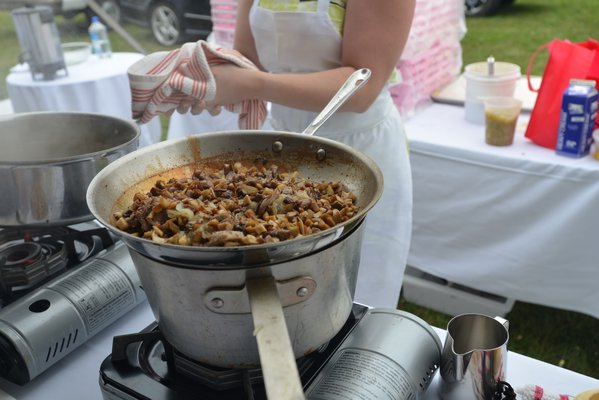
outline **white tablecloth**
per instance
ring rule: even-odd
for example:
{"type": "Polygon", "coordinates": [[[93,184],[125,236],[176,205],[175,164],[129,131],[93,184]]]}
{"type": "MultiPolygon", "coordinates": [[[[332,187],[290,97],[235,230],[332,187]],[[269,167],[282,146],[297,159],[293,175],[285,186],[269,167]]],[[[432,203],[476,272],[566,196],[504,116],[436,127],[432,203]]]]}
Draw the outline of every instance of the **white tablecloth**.
{"type": "Polygon", "coordinates": [[[514,144],[508,147],[495,147],[484,144],[484,127],[465,122],[463,108],[451,105],[433,104],[406,122],[406,131],[410,140],[414,190],[414,219],[412,244],[408,261],[410,266],[457,283],[517,300],[581,312],[599,317],[599,251],[597,246],[599,235],[599,162],[591,156],[575,159],[555,155],[553,151],[533,144],[523,136],[529,114],[520,117],[514,144]]]}
{"type": "MultiPolygon", "coordinates": [[[[434,103],[405,122],[410,143],[414,186],[414,209],[412,245],[408,261],[411,266],[451,281],[512,299],[582,312],[599,317],[599,251],[596,246],[599,230],[599,163],[590,156],[574,159],[556,155],[553,151],[537,146],[524,138],[524,130],[529,117],[528,113],[521,114],[514,144],[508,147],[495,147],[484,144],[484,126],[467,123],[462,107],[434,103]]],[[[224,111],[217,118],[203,112],[200,116],[172,114],[168,138],[209,131],[236,129],[237,115],[224,111]]]]}
{"type": "MultiPolygon", "coordinates": [[[[147,302],[144,302],[131,312],[84,344],[31,382],[22,387],[0,379],[0,398],[4,399],[1,390],[20,400],[82,400],[102,400],[101,391],[98,381],[100,364],[111,352],[113,336],[138,332],[149,325],[154,319],[147,302]]],[[[536,384],[544,388],[547,393],[561,393],[575,395],[592,388],[599,388],[599,380],[530,358],[510,351],[508,355],[506,380],[514,387],[530,384],[536,384]]],[[[428,400],[440,400],[439,391],[440,377],[438,372],[424,398],[428,400]]],[[[444,343],[445,330],[435,329],[444,343]]]]}
{"type": "MultiPolygon", "coordinates": [[[[101,59],[93,55],[85,62],[67,67],[68,74],[49,81],[39,80],[33,80],[28,69],[20,66],[15,67],[6,79],[8,93],[13,106],[14,112],[59,111],[74,111],[99,113],[127,119],[131,119],[131,96],[128,78],[126,72],[128,67],[144,56],[138,53],[113,53],[111,58],[101,59]]],[[[161,135],[160,119],[156,118],[141,127],[140,147],[160,141],[161,135]]]]}

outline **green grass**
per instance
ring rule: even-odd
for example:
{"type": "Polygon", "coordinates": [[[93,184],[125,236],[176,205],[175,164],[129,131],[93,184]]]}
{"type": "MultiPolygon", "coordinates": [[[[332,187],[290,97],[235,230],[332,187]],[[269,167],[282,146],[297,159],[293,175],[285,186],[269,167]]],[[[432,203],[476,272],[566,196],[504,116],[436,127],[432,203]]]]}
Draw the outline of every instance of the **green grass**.
{"type": "MultiPolygon", "coordinates": [[[[525,303],[516,302],[512,310],[505,317],[509,322],[510,339],[508,345],[510,350],[599,379],[599,342],[597,334],[599,330],[599,319],[583,314],[525,303]]],[[[402,296],[398,308],[416,315],[434,326],[445,328],[452,317],[408,302],[402,296]]]]}
{"type": "MultiPolygon", "coordinates": [[[[462,42],[463,54],[463,65],[486,60],[492,54],[496,60],[517,63],[524,72],[530,56],[538,46],[555,38],[582,41],[590,37],[599,39],[599,8],[596,0],[516,0],[514,4],[503,8],[498,15],[484,18],[467,18],[468,31],[462,42]]],[[[594,377],[599,378],[599,320],[582,314],[517,302],[512,310],[506,317],[510,322],[510,349],[517,352],[594,377]]],[[[9,13],[0,13],[0,42],[2,46],[0,61],[0,99],[7,98],[5,80],[10,68],[17,63],[20,49],[9,13]]],[[[72,20],[56,19],[63,42],[87,40],[87,22],[82,15],[72,20]]],[[[402,298],[398,308],[416,314],[434,326],[445,327],[450,317],[432,310],[408,303],[402,298]]],[[[124,25],[128,32],[139,41],[148,52],[165,50],[152,39],[148,30],[131,25],[124,25]]],[[[113,51],[135,51],[130,45],[115,33],[110,32],[113,51]]],[[[532,73],[541,76],[546,58],[544,51],[533,67],[532,73]]],[[[163,119],[164,127],[169,120],[163,119]]]]}
{"type": "MultiPolygon", "coordinates": [[[[468,32],[462,42],[464,65],[485,60],[489,55],[493,55],[496,60],[511,62],[520,65],[524,74],[531,54],[541,45],[555,39],[567,39],[574,42],[583,41],[591,37],[599,40],[599,8],[596,0],[516,0],[513,4],[503,7],[497,15],[483,18],[467,18],[467,25],[468,32]]],[[[542,52],[537,61],[533,65],[532,73],[538,75],[542,74],[548,52],[542,52]]]]}

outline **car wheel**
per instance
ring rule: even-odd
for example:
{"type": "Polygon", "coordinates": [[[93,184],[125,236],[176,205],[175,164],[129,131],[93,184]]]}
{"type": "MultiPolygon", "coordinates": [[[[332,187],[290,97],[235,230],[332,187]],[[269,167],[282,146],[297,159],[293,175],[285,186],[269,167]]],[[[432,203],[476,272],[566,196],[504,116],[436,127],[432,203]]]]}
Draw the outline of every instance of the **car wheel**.
{"type": "Polygon", "coordinates": [[[165,46],[170,46],[179,42],[182,38],[182,23],[181,19],[176,12],[173,7],[166,3],[158,3],[151,9],[150,16],[150,27],[153,35],[157,42],[165,46]]]}
{"type": "Polygon", "coordinates": [[[465,0],[465,14],[468,16],[486,16],[490,15],[495,14],[501,5],[504,0],[465,0]]]}
{"type": "Polygon", "coordinates": [[[122,14],[121,9],[119,3],[115,0],[101,0],[103,1],[99,1],[100,6],[118,23],[121,23],[122,18],[122,14]]]}
{"type": "MultiPolygon", "coordinates": [[[[97,4],[119,24],[122,22],[122,11],[120,5],[117,0],[96,0],[97,4]]],[[[92,16],[97,14],[89,7],[86,11],[87,20],[91,21],[92,16]]]]}

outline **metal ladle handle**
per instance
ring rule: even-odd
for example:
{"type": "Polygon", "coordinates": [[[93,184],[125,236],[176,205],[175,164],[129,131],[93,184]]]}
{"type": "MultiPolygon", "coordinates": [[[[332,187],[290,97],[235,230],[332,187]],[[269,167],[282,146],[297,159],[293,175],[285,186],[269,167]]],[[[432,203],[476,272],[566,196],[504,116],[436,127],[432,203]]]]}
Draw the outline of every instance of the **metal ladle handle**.
{"type": "Polygon", "coordinates": [[[342,105],[354,94],[356,90],[363,86],[369,79],[371,75],[370,69],[366,68],[362,68],[352,73],[326,106],[308,126],[303,130],[302,134],[312,135],[319,129],[322,124],[327,121],[329,117],[333,115],[338,108],[342,105]]]}

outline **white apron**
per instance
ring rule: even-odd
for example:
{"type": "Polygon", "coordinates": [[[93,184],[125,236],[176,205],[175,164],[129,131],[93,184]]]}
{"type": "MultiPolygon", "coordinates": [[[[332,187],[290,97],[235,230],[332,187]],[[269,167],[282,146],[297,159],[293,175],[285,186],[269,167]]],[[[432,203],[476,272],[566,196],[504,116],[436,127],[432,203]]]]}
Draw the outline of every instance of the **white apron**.
{"type": "MultiPolygon", "coordinates": [[[[336,140],[370,156],[382,169],[384,177],[384,192],[382,198],[367,215],[360,265],[357,282],[355,301],[371,306],[396,308],[404,274],[410,242],[412,219],[412,182],[406,140],[402,122],[388,92],[385,88],[366,113],[337,112],[317,131],[316,135],[336,140]]],[[[301,73],[318,71],[340,67],[341,37],[333,25],[328,14],[329,0],[318,0],[317,12],[276,12],[258,7],[258,0],[254,0],[250,15],[250,24],[261,64],[269,71],[275,73],[301,73]]],[[[301,132],[318,114],[272,104],[272,125],[275,130],[301,132]]]]}

